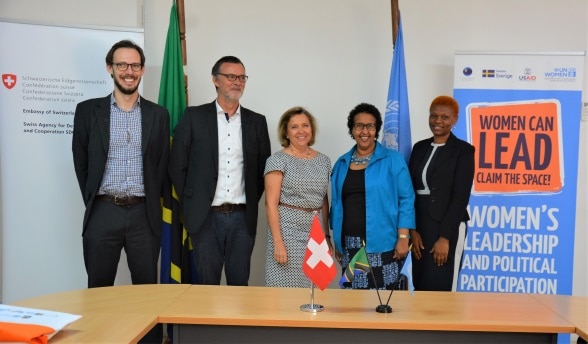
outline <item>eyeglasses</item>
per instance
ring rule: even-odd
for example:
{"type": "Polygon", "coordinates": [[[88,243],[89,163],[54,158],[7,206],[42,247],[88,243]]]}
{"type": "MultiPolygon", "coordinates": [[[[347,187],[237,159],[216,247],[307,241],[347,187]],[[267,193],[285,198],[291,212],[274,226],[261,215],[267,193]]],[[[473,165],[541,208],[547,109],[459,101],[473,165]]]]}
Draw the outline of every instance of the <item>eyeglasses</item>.
{"type": "Polygon", "coordinates": [[[365,127],[369,131],[375,131],[376,129],[376,125],[372,123],[365,124],[363,123],[354,123],[353,128],[354,130],[359,131],[363,131],[365,127]]]}
{"type": "Polygon", "coordinates": [[[217,75],[221,75],[227,78],[228,81],[233,82],[237,80],[237,78],[240,82],[244,82],[243,83],[247,81],[248,77],[247,75],[241,75],[229,74],[217,73],[217,75]]]}
{"type": "Polygon", "coordinates": [[[114,67],[115,65],[118,71],[126,71],[130,65],[132,71],[139,71],[143,68],[142,64],[138,63],[134,63],[130,64],[123,62],[120,63],[113,63],[114,67]]]}

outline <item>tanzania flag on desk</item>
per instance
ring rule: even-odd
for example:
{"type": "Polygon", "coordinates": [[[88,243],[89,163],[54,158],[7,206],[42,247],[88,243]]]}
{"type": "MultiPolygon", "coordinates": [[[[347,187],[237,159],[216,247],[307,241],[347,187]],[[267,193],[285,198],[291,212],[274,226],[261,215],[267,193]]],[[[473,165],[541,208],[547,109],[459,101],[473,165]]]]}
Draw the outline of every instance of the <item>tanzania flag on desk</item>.
{"type": "MultiPolygon", "coordinates": [[[[163,226],[161,244],[161,260],[160,283],[194,283],[197,277],[192,268],[191,259],[192,249],[189,238],[180,218],[180,212],[179,201],[169,177],[164,186],[163,209],[163,226]]],[[[186,101],[184,75],[178,18],[176,2],[174,1],[172,6],[165,48],[159,94],[158,103],[167,108],[170,116],[170,131],[173,141],[173,131],[186,107],[186,101]]]]}
{"type": "Polygon", "coordinates": [[[365,246],[362,246],[359,250],[353,257],[346,268],[341,279],[339,284],[342,288],[344,283],[353,281],[356,273],[367,273],[371,270],[365,249],[365,246]]]}

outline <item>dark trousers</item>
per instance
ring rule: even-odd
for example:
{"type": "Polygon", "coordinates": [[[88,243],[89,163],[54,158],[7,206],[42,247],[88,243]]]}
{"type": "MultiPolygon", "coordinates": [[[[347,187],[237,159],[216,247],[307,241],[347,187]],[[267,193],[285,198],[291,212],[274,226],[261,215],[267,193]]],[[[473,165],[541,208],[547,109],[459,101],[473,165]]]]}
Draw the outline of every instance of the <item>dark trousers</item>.
{"type": "Polygon", "coordinates": [[[248,285],[252,252],[254,247],[255,237],[248,232],[246,224],[246,211],[242,209],[228,214],[216,211],[210,210],[205,222],[196,233],[189,233],[194,249],[194,264],[196,268],[199,284],[210,285],[220,285],[222,271],[224,266],[227,285],[235,285],[244,286],[248,285]]]}
{"type": "MultiPolygon", "coordinates": [[[[84,262],[88,276],[88,288],[111,286],[114,284],[121,251],[124,247],[133,284],[157,284],[157,268],[160,246],[160,239],[155,236],[148,222],[145,203],[126,206],[119,206],[107,201],[95,200],[83,239],[84,262]]],[[[138,343],[162,344],[163,328],[161,324],[156,324],[138,343]]]]}
{"type": "Polygon", "coordinates": [[[416,219],[417,229],[423,241],[424,249],[421,250],[422,259],[417,259],[412,254],[413,274],[413,281],[415,290],[422,291],[452,291],[454,288],[454,276],[457,277],[461,264],[463,246],[457,251],[458,238],[465,238],[467,230],[465,226],[457,228],[456,239],[452,238],[449,243],[449,250],[446,263],[440,266],[434,262],[433,255],[429,252],[438,239],[441,228],[441,224],[433,219],[428,214],[429,196],[418,195],[416,201],[416,219]]]}
{"type": "Polygon", "coordinates": [[[160,239],[156,237],[148,223],[145,204],[138,204],[127,206],[119,206],[107,201],[95,200],[83,238],[84,261],[88,277],[88,288],[110,286],[114,284],[121,252],[124,247],[133,284],[157,284],[157,268],[160,246],[160,239]]]}

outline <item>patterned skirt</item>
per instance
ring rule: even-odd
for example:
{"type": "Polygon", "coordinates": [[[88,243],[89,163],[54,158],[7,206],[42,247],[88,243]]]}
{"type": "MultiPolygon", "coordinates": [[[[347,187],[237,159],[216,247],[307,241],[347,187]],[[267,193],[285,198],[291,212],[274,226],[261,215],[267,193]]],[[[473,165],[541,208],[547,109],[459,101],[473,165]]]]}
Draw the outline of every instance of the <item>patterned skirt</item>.
{"type": "MultiPolygon", "coordinates": [[[[386,290],[401,289],[399,285],[399,274],[405,259],[394,259],[394,250],[380,253],[367,253],[368,260],[371,267],[371,272],[366,274],[364,273],[356,273],[353,281],[344,283],[342,288],[347,289],[382,289],[386,290]]],[[[359,237],[343,236],[342,266],[343,272],[348,265],[350,261],[362,246],[364,239],[359,237]]]]}

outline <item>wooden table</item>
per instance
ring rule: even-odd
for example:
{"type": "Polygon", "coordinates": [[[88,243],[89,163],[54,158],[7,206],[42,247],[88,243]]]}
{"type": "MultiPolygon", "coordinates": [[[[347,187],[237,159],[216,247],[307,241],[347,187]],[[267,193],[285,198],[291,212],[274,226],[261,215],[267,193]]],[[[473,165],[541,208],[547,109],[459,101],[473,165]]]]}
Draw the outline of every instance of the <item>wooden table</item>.
{"type": "Polygon", "coordinates": [[[158,315],[185,291],[189,289],[191,285],[128,285],[122,286],[76,290],[32,298],[13,303],[17,306],[36,308],[82,315],[82,318],[69,325],[50,339],[49,344],[60,343],[135,343],[145,335],[158,321],[158,315]]]}
{"type": "MultiPolygon", "coordinates": [[[[375,312],[378,301],[375,291],[329,289],[323,291],[315,290],[315,302],[325,306],[324,312],[310,313],[299,311],[300,306],[310,302],[310,289],[182,285],[138,285],[78,290],[33,298],[14,303],[19,306],[45,309],[83,315],[81,319],[71,324],[51,339],[49,344],[72,343],[135,343],[157,323],[175,324],[174,341],[179,342],[278,342],[366,342],[375,343],[384,341],[401,343],[444,342],[553,343],[557,333],[577,333],[586,339],[586,298],[528,294],[416,292],[414,296],[405,291],[395,291],[390,302],[394,312],[385,314],[375,312]]],[[[388,292],[381,292],[384,299],[388,298],[388,292]]]]}
{"type": "Polygon", "coordinates": [[[547,305],[552,310],[563,317],[576,327],[575,331],[577,335],[588,341],[588,297],[559,295],[552,295],[534,294],[533,297],[543,304],[547,305]]]}
{"type": "MultiPolygon", "coordinates": [[[[375,343],[392,340],[403,343],[444,342],[464,342],[479,341],[507,343],[553,343],[557,333],[573,333],[576,327],[529,294],[416,292],[414,296],[405,291],[395,291],[390,303],[394,311],[388,315],[375,312],[378,301],[376,291],[329,289],[315,292],[315,302],[324,305],[325,311],[314,314],[299,311],[300,304],[310,303],[309,289],[246,287],[192,286],[159,315],[159,322],[177,324],[174,340],[178,342],[191,342],[204,339],[208,342],[273,342],[277,340],[289,342],[315,341],[353,343],[358,341],[375,343]]],[[[388,293],[383,292],[382,297],[387,299],[388,293]]]]}
{"type": "Polygon", "coordinates": [[[154,326],[157,324],[157,315],[153,314],[134,314],[131,316],[128,314],[90,314],[84,316],[50,338],[49,344],[60,343],[102,343],[115,344],[136,343],[154,326]]]}

